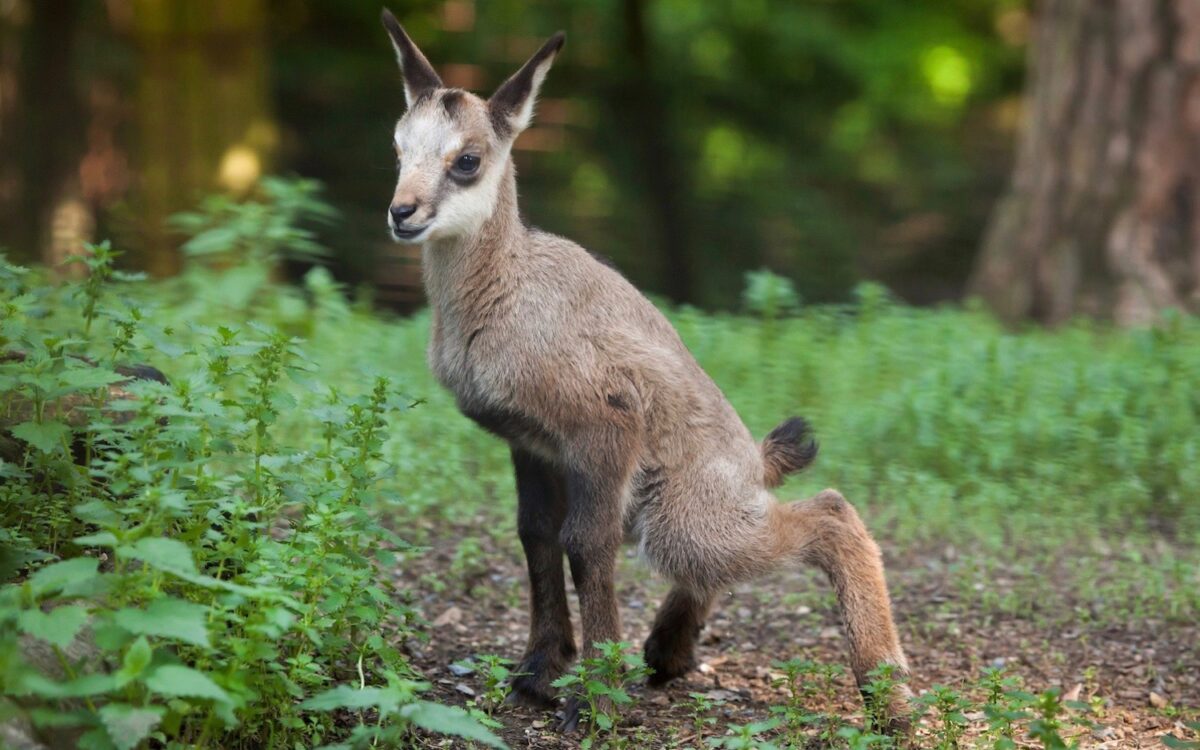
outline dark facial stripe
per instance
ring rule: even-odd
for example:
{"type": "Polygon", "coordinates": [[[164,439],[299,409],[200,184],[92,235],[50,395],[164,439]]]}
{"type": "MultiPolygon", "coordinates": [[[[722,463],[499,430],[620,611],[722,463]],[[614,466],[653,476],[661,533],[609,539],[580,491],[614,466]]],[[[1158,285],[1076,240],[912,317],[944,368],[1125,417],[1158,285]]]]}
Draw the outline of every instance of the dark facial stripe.
{"type": "Polygon", "coordinates": [[[442,105],[448,115],[452,117],[455,115],[463,100],[463,94],[462,90],[452,89],[447,91],[442,95],[441,100],[442,105]]]}

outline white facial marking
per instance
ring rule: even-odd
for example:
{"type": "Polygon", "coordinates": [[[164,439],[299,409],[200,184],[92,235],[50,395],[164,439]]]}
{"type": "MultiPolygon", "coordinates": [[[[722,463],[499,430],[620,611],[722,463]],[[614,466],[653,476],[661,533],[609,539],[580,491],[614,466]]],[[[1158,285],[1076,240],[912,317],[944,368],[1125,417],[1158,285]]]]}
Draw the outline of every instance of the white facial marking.
{"type": "MultiPolygon", "coordinates": [[[[471,184],[458,184],[447,174],[448,166],[468,147],[468,135],[462,122],[448,114],[436,93],[433,98],[410,110],[396,125],[393,137],[401,161],[393,203],[416,203],[417,211],[398,228],[389,212],[388,223],[395,239],[405,242],[421,243],[437,239],[451,239],[476,234],[494,211],[509,151],[508,145],[498,149],[493,141],[476,153],[482,160],[477,178],[471,184]],[[404,231],[423,230],[416,234],[405,236],[404,231]]],[[[471,142],[477,142],[486,136],[476,133],[471,142]]],[[[459,106],[472,106],[473,102],[462,102],[459,106]]]]}

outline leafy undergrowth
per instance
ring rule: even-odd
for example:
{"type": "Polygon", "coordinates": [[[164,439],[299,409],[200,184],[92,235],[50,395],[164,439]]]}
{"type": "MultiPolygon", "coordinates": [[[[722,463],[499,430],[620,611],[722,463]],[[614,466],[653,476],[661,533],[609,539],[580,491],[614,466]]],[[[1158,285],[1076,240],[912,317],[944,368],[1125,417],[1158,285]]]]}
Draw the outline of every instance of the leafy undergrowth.
{"type": "MultiPolygon", "coordinates": [[[[449,522],[472,517],[504,538],[514,557],[513,492],[506,448],[461,417],[424,367],[428,316],[382,321],[316,269],[299,289],[275,285],[271,270],[280,253],[319,251],[294,221],[314,208],[307,187],[275,183],[272,203],[252,212],[219,205],[187,220],[194,263],[178,279],[144,284],[113,272],[111,249],[95,247],[85,281],[60,286],[45,273],[0,265],[0,355],[0,386],[0,721],[25,722],[57,743],[96,748],[177,745],[236,747],[403,744],[434,730],[494,744],[490,704],[468,712],[421,699],[430,685],[412,665],[411,652],[429,632],[412,607],[413,590],[394,577],[440,538],[449,522]],[[140,362],[160,368],[170,381],[129,380],[114,368],[140,362]]],[[[795,412],[814,422],[823,447],[817,466],[779,493],[786,498],[837,485],[857,504],[887,547],[956,545],[960,598],[985,617],[1006,615],[1120,623],[1142,618],[1180,622],[1200,615],[1196,548],[1200,527],[1200,321],[1170,314],[1149,330],[1121,331],[1083,322],[1055,331],[1005,332],[977,309],[914,310],[892,303],[883,290],[865,284],[854,306],[801,307],[784,285],[758,275],[747,292],[748,315],[708,314],[688,308],[668,311],[684,339],[758,435],[795,412]],[[1080,594],[1070,611],[1054,607],[1053,592],[1064,579],[1080,594]],[[977,584],[1002,578],[1022,582],[1008,588],[977,584]]],[[[478,539],[454,540],[447,569],[426,575],[422,585],[487,585],[478,539]]],[[[760,716],[780,725],[757,733],[744,725],[721,741],[729,748],[756,736],[785,737],[796,716],[760,716]]],[[[839,743],[859,747],[870,741],[839,725],[839,743]]],[[[519,581],[505,594],[518,609],[524,596],[519,581]]]]}

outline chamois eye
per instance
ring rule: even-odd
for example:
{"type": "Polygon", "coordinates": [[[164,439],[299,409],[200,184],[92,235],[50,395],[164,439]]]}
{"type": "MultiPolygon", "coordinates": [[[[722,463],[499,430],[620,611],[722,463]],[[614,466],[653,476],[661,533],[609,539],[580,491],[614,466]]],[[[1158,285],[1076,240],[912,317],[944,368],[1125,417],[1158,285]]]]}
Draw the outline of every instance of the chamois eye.
{"type": "Polygon", "coordinates": [[[454,166],[457,171],[464,174],[472,174],[480,167],[480,157],[470,154],[464,154],[457,159],[454,166]]]}

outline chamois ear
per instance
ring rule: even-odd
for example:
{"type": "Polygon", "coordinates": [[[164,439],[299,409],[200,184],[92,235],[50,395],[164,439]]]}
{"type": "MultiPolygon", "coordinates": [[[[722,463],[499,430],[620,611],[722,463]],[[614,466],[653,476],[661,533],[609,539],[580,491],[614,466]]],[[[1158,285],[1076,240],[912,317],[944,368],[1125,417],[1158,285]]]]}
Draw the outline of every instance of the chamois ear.
{"type": "Polygon", "coordinates": [[[403,28],[390,11],[384,8],[380,19],[388,32],[395,50],[404,80],[404,86],[407,105],[411,108],[420,97],[429,91],[443,87],[442,81],[427,59],[411,40],[403,28]]]}
{"type": "Polygon", "coordinates": [[[565,33],[561,31],[552,36],[517,72],[501,85],[488,101],[490,115],[495,130],[502,137],[515,136],[529,126],[532,120],[534,105],[539,90],[555,58],[565,42],[565,33]]]}

